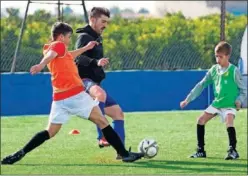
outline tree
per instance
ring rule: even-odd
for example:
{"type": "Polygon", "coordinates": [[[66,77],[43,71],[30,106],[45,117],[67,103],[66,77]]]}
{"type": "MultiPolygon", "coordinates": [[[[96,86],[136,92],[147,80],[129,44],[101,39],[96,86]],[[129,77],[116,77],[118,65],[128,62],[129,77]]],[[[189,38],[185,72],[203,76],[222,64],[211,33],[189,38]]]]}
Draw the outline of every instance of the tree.
{"type": "MultiPolygon", "coordinates": [[[[111,70],[150,69],[157,70],[192,69],[206,69],[215,63],[214,52],[214,47],[219,41],[220,28],[219,23],[219,14],[214,14],[208,15],[198,18],[191,19],[185,18],[181,12],[167,14],[167,15],[161,18],[139,18],[131,20],[125,19],[120,16],[114,16],[107,30],[103,33],[104,43],[104,56],[111,58],[111,63],[106,69],[111,70]]],[[[31,65],[40,62],[42,54],[42,47],[49,39],[51,26],[57,19],[56,15],[51,15],[50,12],[42,11],[37,11],[34,15],[28,14],[27,21],[19,54],[18,53],[17,71],[28,71],[31,65]]],[[[17,40],[20,32],[21,20],[9,15],[1,18],[1,54],[2,58],[1,71],[9,71],[11,67],[12,62],[17,40]]],[[[247,19],[246,15],[236,16],[226,13],[226,40],[233,45],[233,50],[231,58],[231,62],[236,64],[240,54],[240,45],[244,30],[247,23],[247,19]]],[[[74,30],[85,25],[82,15],[78,16],[66,15],[64,20],[71,25],[74,30]]],[[[78,34],[72,34],[72,46],[68,49],[73,49],[78,34]]],[[[17,14],[10,10],[9,13],[17,14]]]]}
{"type": "Polygon", "coordinates": [[[63,7],[63,14],[65,15],[69,15],[73,13],[73,11],[70,7],[70,6],[67,5],[64,9],[63,7]]]}
{"type": "Polygon", "coordinates": [[[120,11],[123,13],[130,13],[134,14],[135,13],[133,9],[129,8],[126,8],[120,11]]]}
{"type": "Polygon", "coordinates": [[[115,16],[120,14],[121,12],[120,8],[116,6],[112,7],[111,6],[110,11],[111,15],[115,16]]]}
{"type": "Polygon", "coordinates": [[[31,20],[36,21],[42,21],[47,22],[51,17],[51,13],[47,11],[42,9],[43,10],[39,9],[35,11],[33,15],[30,15],[31,19],[31,20]]]}
{"type": "Polygon", "coordinates": [[[144,8],[142,8],[137,12],[140,14],[149,14],[150,13],[148,9],[144,8]]]}
{"type": "Polygon", "coordinates": [[[14,8],[6,8],[6,11],[9,17],[19,17],[20,13],[20,9],[14,8]]]}

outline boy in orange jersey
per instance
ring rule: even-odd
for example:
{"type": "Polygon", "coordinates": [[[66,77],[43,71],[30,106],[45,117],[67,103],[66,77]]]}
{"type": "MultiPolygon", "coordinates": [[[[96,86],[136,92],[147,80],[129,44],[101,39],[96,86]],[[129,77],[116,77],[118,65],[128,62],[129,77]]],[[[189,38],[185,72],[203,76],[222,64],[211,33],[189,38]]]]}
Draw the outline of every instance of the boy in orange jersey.
{"type": "Polygon", "coordinates": [[[43,52],[44,56],[40,64],[32,66],[30,70],[31,74],[36,74],[42,70],[47,65],[49,70],[51,73],[51,78],[53,89],[53,99],[48,126],[45,130],[41,131],[34,135],[32,139],[20,150],[4,158],[1,162],[1,164],[12,164],[20,160],[28,153],[49,139],[55,136],[63,124],[64,124],[69,120],[70,114],[76,115],[82,118],[88,119],[100,127],[107,141],[111,144],[118,154],[121,154],[123,162],[132,162],[141,158],[145,155],[141,153],[134,153],[126,150],[120,138],[119,137],[109,124],[106,118],[102,118],[102,114],[98,105],[98,101],[93,99],[87,94],[80,78],[78,74],[78,70],[75,64],[74,59],[82,53],[94,47],[98,43],[94,41],[88,43],[86,46],[73,51],[68,51],[67,48],[70,43],[70,39],[73,32],[72,28],[67,23],[57,22],[52,27],[51,33],[53,41],[51,43],[44,45],[43,52]]]}

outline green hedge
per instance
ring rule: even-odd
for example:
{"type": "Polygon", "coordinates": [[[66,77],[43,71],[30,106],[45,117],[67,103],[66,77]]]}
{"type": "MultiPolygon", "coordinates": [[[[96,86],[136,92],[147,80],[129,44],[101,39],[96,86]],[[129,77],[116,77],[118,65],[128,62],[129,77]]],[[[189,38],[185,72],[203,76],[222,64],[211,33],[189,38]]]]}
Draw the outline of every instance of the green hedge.
{"type": "MultiPolygon", "coordinates": [[[[146,69],[163,70],[186,69],[205,69],[215,62],[214,53],[214,46],[219,42],[220,30],[220,14],[215,14],[193,19],[187,19],[180,13],[169,14],[161,18],[140,18],[133,20],[127,20],[117,16],[113,18],[110,24],[103,35],[104,41],[104,55],[110,58],[111,64],[105,69],[112,70],[146,69]]],[[[31,65],[39,62],[42,55],[42,45],[47,42],[50,36],[50,30],[51,26],[57,19],[45,11],[41,10],[32,15],[28,16],[26,27],[23,37],[21,48],[17,60],[17,71],[28,71],[31,65]]],[[[1,72],[5,72],[10,71],[11,64],[21,25],[21,19],[17,17],[1,17],[1,59],[2,61],[1,72]]],[[[240,46],[242,38],[247,22],[246,16],[235,16],[231,14],[227,14],[226,21],[226,40],[233,45],[232,63],[237,64],[240,51],[240,46]]],[[[84,26],[83,16],[68,16],[63,19],[70,24],[74,29],[84,26]]],[[[77,35],[74,34],[70,49],[73,49],[77,35]]]]}

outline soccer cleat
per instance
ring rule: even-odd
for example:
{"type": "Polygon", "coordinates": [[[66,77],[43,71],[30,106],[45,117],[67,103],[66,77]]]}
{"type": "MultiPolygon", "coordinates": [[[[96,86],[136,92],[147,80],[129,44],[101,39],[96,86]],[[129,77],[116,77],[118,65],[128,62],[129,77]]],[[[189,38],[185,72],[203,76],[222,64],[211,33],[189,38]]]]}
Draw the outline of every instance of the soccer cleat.
{"type": "Polygon", "coordinates": [[[22,150],[19,151],[4,158],[1,162],[2,165],[6,165],[10,164],[9,165],[13,164],[18,161],[22,159],[25,155],[24,151],[22,150]]]}
{"type": "Polygon", "coordinates": [[[192,158],[206,158],[206,152],[203,150],[197,149],[196,153],[193,154],[189,157],[192,158]]]}
{"type": "Polygon", "coordinates": [[[131,152],[131,146],[129,149],[129,156],[125,157],[122,157],[122,161],[125,162],[133,162],[142,158],[142,156],[143,158],[145,154],[143,153],[137,153],[131,152]]]}
{"type": "Polygon", "coordinates": [[[226,154],[225,160],[229,160],[238,159],[239,157],[239,155],[237,151],[235,151],[237,150],[232,147],[231,146],[227,152],[227,156],[226,154]]]}
{"type": "Polygon", "coordinates": [[[125,157],[122,157],[122,161],[125,162],[133,162],[142,158],[143,156],[144,158],[144,153],[137,153],[129,152],[129,156],[125,157]]]}
{"type": "Polygon", "coordinates": [[[110,145],[104,137],[98,141],[98,144],[100,148],[106,147],[110,146],[110,145]]]}

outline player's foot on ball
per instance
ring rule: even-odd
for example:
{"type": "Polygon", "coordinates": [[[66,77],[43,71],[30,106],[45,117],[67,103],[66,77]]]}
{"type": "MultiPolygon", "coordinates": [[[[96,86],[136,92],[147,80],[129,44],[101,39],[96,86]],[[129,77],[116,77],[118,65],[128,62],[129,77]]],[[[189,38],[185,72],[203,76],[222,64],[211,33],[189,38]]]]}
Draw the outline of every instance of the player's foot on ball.
{"type": "Polygon", "coordinates": [[[13,164],[18,161],[22,159],[25,155],[24,151],[22,150],[19,151],[4,158],[1,162],[2,165],[13,164]]]}
{"type": "Polygon", "coordinates": [[[144,153],[137,153],[129,152],[129,156],[125,157],[122,157],[122,161],[125,162],[133,162],[142,158],[143,156],[144,158],[144,153]]]}
{"type": "Polygon", "coordinates": [[[117,154],[116,159],[117,160],[121,160],[122,158],[123,157],[119,154],[117,154]]]}
{"type": "Polygon", "coordinates": [[[104,137],[98,141],[98,144],[100,148],[106,147],[110,146],[110,145],[104,137]]]}
{"type": "Polygon", "coordinates": [[[140,159],[146,155],[143,153],[137,153],[131,152],[131,148],[130,146],[128,153],[129,151],[129,156],[127,157],[122,157],[122,161],[125,162],[133,162],[140,159]]]}
{"type": "Polygon", "coordinates": [[[225,160],[229,160],[238,159],[239,157],[239,155],[237,151],[235,151],[237,150],[232,147],[231,146],[227,152],[227,156],[226,154],[225,160]]]}
{"type": "Polygon", "coordinates": [[[196,153],[193,154],[189,157],[192,158],[206,158],[206,151],[199,149],[197,149],[196,153]]]}

